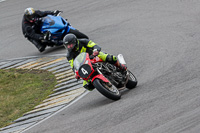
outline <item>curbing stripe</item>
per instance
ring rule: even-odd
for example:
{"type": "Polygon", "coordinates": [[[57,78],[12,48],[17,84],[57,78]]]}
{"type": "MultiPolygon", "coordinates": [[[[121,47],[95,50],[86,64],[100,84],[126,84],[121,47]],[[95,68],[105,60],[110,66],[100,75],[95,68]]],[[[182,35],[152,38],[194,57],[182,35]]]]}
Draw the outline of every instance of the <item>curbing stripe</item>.
{"type": "MultiPolygon", "coordinates": [[[[66,65],[66,61],[65,64],[59,65],[58,65],[55,67],[47,70],[49,71],[53,71],[60,70],[62,68],[70,67],[66,65]]],[[[42,69],[43,69],[43,68],[42,67],[42,69]]]]}
{"type": "Polygon", "coordinates": [[[70,70],[62,72],[58,74],[55,74],[56,77],[66,74],[74,72],[70,69],[70,70]]]}
{"type": "Polygon", "coordinates": [[[55,63],[61,60],[59,59],[53,59],[55,60],[51,60],[40,66],[34,68],[37,69],[42,69],[40,68],[45,67],[55,63]]]}
{"type": "Polygon", "coordinates": [[[64,79],[58,80],[57,82],[59,83],[73,79],[74,79],[74,75],[72,76],[70,76],[64,79]]]}
{"type": "Polygon", "coordinates": [[[0,65],[0,69],[3,69],[9,67],[18,63],[22,61],[16,60],[18,61],[12,61],[1,66],[0,65]]]}
{"type": "Polygon", "coordinates": [[[55,74],[66,71],[71,70],[71,69],[70,65],[69,67],[63,68],[59,70],[53,72],[51,73],[55,74]]]}
{"type": "Polygon", "coordinates": [[[49,98],[45,100],[44,101],[44,102],[51,101],[55,99],[57,99],[61,97],[68,96],[72,94],[79,93],[80,91],[84,91],[83,90],[81,87],[80,89],[78,89],[68,92],[64,93],[60,95],[49,98]]]}
{"type": "Polygon", "coordinates": [[[79,87],[80,83],[74,82],[75,83],[71,83],[67,85],[65,85],[61,87],[54,89],[53,91],[57,92],[60,91],[64,90],[68,88],[70,88],[74,86],[77,86],[78,85],[79,87]]]}
{"type": "Polygon", "coordinates": [[[64,90],[62,91],[56,92],[50,95],[49,96],[49,97],[53,97],[64,93],[67,92],[71,91],[76,89],[83,88],[81,84],[80,86],[76,86],[72,87],[69,89],[64,90]]]}
{"type": "Polygon", "coordinates": [[[49,116],[45,118],[37,123],[36,123],[25,129],[20,133],[23,133],[27,131],[33,127],[39,124],[48,119],[54,115],[55,115],[60,112],[67,108],[82,98],[90,92],[88,91],[87,91],[80,96],[75,99],[67,105],[56,112],[49,116]]]}
{"type": "Polygon", "coordinates": [[[65,82],[63,82],[61,83],[56,85],[55,87],[59,87],[64,85],[72,83],[77,82],[77,79],[72,79],[65,82]]]}
{"type": "Polygon", "coordinates": [[[8,62],[0,62],[0,66],[1,66],[7,63],[8,62]]]}
{"type": "Polygon", "coordinates": [[[66,63],[64,64],[67,64],[67,61],[63,61],[60,59],[58,59],[53,61],[49,63],[48,62],[48,66],[42,67],[40,68],[43,69],[47,69],[52,68],[58,65],[66,63]]]}
{"type": "Polygon", "coordinates": [[[21,69],[37,69],[46,70],[52,72],[56,77],[57,81],[57,85],[55,86],[54,93],[52,94],[45,100],[39,105],[34,108],[33,110],[26,113],[21,117],[17,119],[10,125],[0,129],[0,133],[19,132],[19,133],[23,132],[31,127],[32,127],[38,123],[40,123],[44,120],[49,118],[53,115],[65,108],[69,106],[73,101],[77,101],[80,97],[83,97],[83,95],[86,95],[88,91],[85,90],[82,86],[81,82],[77,82],[77,81],[74,77],[74,72],[72,71],[70,66],[65,56],[63,55],[53,55],[49,56],[39,57],[35,56],[18,58],[14,59],[4,60],[0,60],[0,69],[8,69],[12,68],[21,69]]]}
{"type": "Polygon", "coordinates": [[[30,127],[32,125],[36,124],[37,122],[38,121],[34,122],[22,125],[11,128],[2,130],[2,132],[0,129],[1,133],[11,133],[16,132],[14,133],[18,132],[16,133],[21,133],[22,131],[28,127],[30,127]]]}
{"type": "Polygon", "coordinates": [[[29,62],[35,60],[33,59],[27,59],[29,60],[23,61],[12,66],[6,68],[6,69],[15,68],[19,66],[23,65],[29,62]]]}
{"type": "Polygon", "coordinates": [[[56,79],[62,79],[69,76],[73,76],[75,74],[73,73],[67,73],[69,74],[62,75],[58,77],[58,75],[56,79]]]}

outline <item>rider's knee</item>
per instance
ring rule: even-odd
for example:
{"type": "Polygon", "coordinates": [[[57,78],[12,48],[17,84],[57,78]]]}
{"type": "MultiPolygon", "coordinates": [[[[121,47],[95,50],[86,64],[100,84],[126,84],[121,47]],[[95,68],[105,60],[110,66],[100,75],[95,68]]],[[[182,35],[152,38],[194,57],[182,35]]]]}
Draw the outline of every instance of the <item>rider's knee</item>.
{"type": "Polygon", "coordinates": [[[95,88],[94,87],[92,83],[91,82],[90,80],[89,82],[84,80],[83,83],[83,87],[88,90],[91,91],[95,88]]]}

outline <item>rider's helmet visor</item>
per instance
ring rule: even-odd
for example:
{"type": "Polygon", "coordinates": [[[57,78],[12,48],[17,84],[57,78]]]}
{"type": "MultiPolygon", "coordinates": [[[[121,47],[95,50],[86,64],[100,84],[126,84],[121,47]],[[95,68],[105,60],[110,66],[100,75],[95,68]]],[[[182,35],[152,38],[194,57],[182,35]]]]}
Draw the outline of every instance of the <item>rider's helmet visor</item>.
{"type": "Polygon", "coordinates": [[[74,43],[70,43],[65,46],[68,51],[72,51],[74,49],[75,45],[74,43]]]}
{"type": "Polygon", "coordinates": [[[35,18],[35,15],[33,14],[31,15],[27,15],[26,17],[29,22],[34,22],[35,18]]]}
{"type": "Polygon", "coordinates": [[[68,49],[72,49],[74,45],[75,44],[71,44],[67,45],[67,47],[68,49]]]}

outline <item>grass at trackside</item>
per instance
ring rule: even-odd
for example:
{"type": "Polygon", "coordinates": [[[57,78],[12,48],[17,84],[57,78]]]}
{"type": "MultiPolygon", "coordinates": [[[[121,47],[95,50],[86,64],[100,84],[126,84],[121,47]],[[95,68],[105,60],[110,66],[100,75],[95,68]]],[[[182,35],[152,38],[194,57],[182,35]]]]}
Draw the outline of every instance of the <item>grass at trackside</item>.
{"type": "Polygon", "coordinates": [[[54,75],[49,72],[40,70],[20,69],[12,69],[4,70],[0,69],[0,128],[8,125],[14,120],[22,116],[23,114],[24,113],[29,111],[33,109],[33,107],[39,104],[45,99],[53,92],[54,87],[56,84],[56,80],[54,75]]]}

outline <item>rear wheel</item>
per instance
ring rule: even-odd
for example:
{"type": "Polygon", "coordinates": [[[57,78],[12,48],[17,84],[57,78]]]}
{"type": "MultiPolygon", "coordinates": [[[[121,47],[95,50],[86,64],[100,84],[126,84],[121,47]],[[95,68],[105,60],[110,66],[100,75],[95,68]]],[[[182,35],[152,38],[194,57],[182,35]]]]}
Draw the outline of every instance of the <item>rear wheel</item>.
{"type": "Polygon", "coordinates": [[[80,39],[84,38],[89,39],[89,37],[83,33],[76,29],[74,30],[75,29],[70,29],[69,32],[70,33],[74,34],[78,39],[80,39]]]}
{"type": "Polygon", "coordinates": [[[108,83],[104,82],[103,81],[99,79],[95,79],[93,82],[94,87],[103,95],[108,98],[114,100],[119,100],[121,98],[121,94],[117,88],[113,85],[111,84],[109,85],[108,83]]]}
{"type": "Polygon", "coordinates": [[[135,76],[128,70],[129,75],[129,79],[126,85],[126,88],[131,89],[135,88],[136,87],[138,82],[135,76]]]}

